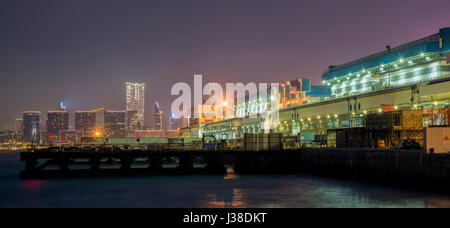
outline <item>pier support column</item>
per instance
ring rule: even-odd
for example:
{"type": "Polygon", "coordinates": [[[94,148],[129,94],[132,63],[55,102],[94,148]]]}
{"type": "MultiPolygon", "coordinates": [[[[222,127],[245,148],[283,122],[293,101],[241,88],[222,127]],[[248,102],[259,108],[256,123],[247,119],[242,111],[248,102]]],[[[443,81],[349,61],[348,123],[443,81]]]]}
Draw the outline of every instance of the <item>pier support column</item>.
{"type": "Polygon", "coordinates": [[[222,157],[219,155],[208,155],[207,158],[207,165],[205,168],[208,172],[219,173],[226,173],[226,169],[224,166],[222,157]]]}
{"type": "Polygon", "coordinates": [[[184,156],[180,156],[179,159],[180,159],[179,168],[185,170],[192,170],[194,168],[193,159],[191,156],[187,155],[182,155],[184,156]]]}
{"type": "Polygon", "coordinates": [[[157,171],[161,171],[163,167],[163,159],[161,155],[154,155],[150,157],[150,167],[148,167],[152,170],[157,171]]]}
{"type": "Polygon", "coordinates": [[[29,158],[31,159],[27,159],[26,162],[26,171],[28,172],[32,172],[36,170],[36,166],[38,163],[36,159],[29,158]]]}
{"type": "Polygon", "coordinates": [[[254,166],[254,162],[249,156],[245,155],[238,155],[240,156],[236,156],[236,163],[234,169],[237,173],[249,173],[253,171],[253,173],[255,168],[254,166]]]}
{"type": "Polygon", "coordinates": [[[120,168],[122,175],[127,175],[131,174],[131,166],[133,159],[131,158],[121,158],[121,168],[120,168]]]}
{"type": "Polygon", "coordinates": [[[66,158],[62,158],[57,160],[57,163],[59,167],[59,169],[62,175],[63,175],[67,174],[69,170],[68,165],[69,167],[69,160],[66,158]]]}
{"type": "Polygon", "coordinates": [[[91,174],[94,175],[94,176],[99,174],[100,172],[100,165],[101,163],[100,158],[96,157],[92,158],[89,161],[91,167],[90,170],[91,174]]]}

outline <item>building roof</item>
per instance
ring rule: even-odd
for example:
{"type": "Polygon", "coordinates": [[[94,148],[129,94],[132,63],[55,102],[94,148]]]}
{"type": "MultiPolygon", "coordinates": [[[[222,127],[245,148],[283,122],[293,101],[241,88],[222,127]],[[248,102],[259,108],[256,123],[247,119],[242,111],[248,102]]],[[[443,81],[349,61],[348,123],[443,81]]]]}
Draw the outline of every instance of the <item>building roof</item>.
{"type": "Polygon", "coordinates": [[[323,74],[322,79],[325,80],[329,80],[347,75],[350,73],[358,72],[367,69],[379,66],[379,65],[386,64],[396,61],[402,58],[408,58],[414,56],[420,55],[422,53],[433,53],[442,51],[446,51],[447,49],[441,50],[439,46],[439,39],[442,34],[446,34],[450,33],[450,27],[441,29],[439,33],[434,34],[421,39],[417,40],[395,47],[391,48],[391,53],[389,57],[387,50],[370,55],[347,63],[336,66],[330,66],[328,70],[323,74]]]}

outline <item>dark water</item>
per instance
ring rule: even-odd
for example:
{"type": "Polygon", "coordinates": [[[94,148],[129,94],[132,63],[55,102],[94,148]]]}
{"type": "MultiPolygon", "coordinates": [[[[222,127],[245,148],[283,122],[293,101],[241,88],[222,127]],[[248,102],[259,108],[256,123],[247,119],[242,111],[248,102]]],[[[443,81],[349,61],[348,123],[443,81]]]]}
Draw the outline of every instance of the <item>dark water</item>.
{"type": "Polygon", "coordinates": [[[440,207],[450,207],[450,195],[443,195],[353,182],[306,175],[211,175],[123,177],[38,180],[21,180],[18,176],[19,171],[24,168],[17,153],[0,153],[0,207],[125,207],[166,208],[231,207],[244,208],[248,207],[267,208],[292,207],[296,208],[311,207],[440,207]]]}

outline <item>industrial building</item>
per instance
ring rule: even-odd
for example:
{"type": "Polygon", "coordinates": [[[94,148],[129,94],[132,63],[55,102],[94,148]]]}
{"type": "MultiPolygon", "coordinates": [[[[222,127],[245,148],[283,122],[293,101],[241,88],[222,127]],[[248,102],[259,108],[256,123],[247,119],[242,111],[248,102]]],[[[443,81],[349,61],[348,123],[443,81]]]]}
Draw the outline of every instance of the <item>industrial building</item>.
{"type": "MultiPolygon", "coordinates": [[[[392,48],[387,45],[386,50],[337,66],[330,66],[322,76],[324,86],[312,86],[305,91],[302,87],[309,87],[308,81],[300,79],[282,83],[280,89],[280,106],[278,127],[269,132],[283,134],[286,138],[295,137],[295,143],[302,141],[304,146],[317,146],[338,147],[357,137],[365,138],[361,144],[342,145],[343,146],[383,147],[390,148],[407,139],[423,140],[422,129],[431,126],[449,126],[450,88],[450,28],[442,28],[436,34],[392,48]]],[[[263,99],[264,104],[258,102],[238,104],[236,119],[226,119],[182,129],[181,137],[201,138],[205,135],[212,135],[219,139],[242,139],[245,133],[265,133],[264,125],[267,120],[263,118],[247,118],[249,111],[255,110],[265,111],[267,100],[263,99]]]]}

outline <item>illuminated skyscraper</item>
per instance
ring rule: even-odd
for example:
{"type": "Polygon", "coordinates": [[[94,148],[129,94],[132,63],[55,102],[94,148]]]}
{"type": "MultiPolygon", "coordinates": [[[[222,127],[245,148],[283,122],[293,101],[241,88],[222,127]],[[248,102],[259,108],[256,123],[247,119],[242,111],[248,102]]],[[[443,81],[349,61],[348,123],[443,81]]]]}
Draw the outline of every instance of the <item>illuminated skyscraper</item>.
{"type": "Polygon", "coordinates": [[[140,125],[141,126],[145,125],[144,124],[145,100],[145,83],[133,83],[127,82],[126,85],[126,111],[131,111],[135,110],[137,111],[136,118],[140,125]]]}
{"type": "Polygon", "coordinates": [[[23,138],[24,142],[30,143],[32,142],[36,143],[40,142],[40,130],[41,112],[35,111],[27,111],[23,113],[23,138]]]}
{"type": "Polygon", "coordinates": [[[85,137],[93,137],[96,131],[96,124],[97,120],[95,111],[76,111],[75,116],[75,129],[81,132],[82,136],[85,137]]]}
{"type": "Polygon", "coordinates": [[[137,118],[137,110],[131,110],[127,111],[127,122],[126,126],[127,132],[127,136],[132,137],[130,136],[134,136],[135,130],[141,130],[142,127],[141,127],[140,123],[137,118]]]}
{"type": "Polygon", "coordinates": [[[169,130],[173,130],[177,129],[176,122],[177,119],[175,118],[174,114],[171,114],[169,118],[170,123],[169,130]]]}
{"type": "Polygon", "coordinates": [[[60,137],[60,131],[67,130],[68,130],[69,126],[69,117],[68,113],[65,109],[64,111],[48,111],[47,118],[47,125],[46,123],[48,136],[49,141],[59,141],[60,137]]]}
{"type": "Polygon", "coordinates": [[[154,108],[154,130],[163,130],[162,112],[160,109],[158,102],[156,102],[154,108]]]}
{"type": "Polygon", "coordinates": [[[174,114],[171,114],[169,118],[170,122],[170,126],[169,130],[176,130],[180,128],[183,128],[188,127],[188,119],[183,117],[178,119],[177,119],[174,114]]]}
{"type": "Polygon", "coordinates": [[[105,111],[104,124],[105,132],[105,136],[111,138],[121,138],[125,137],[126,133],[126,116],[127,112],[125,111],[105,111]]]}

